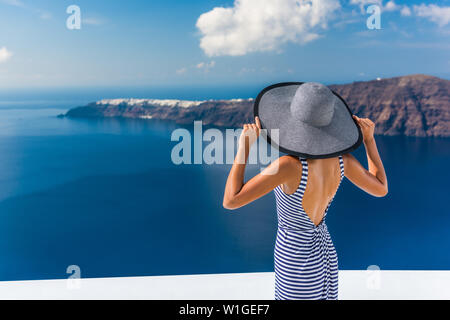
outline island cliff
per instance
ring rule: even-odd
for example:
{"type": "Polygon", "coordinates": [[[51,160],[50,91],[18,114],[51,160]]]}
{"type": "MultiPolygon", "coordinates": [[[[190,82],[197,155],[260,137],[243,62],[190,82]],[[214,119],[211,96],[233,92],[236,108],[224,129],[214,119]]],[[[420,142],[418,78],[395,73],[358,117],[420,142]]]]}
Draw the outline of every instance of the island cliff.
{"type": "MultiPolygon", "coordinates": [[[[371,118],[376,124],[376,134],[389,135],[400,135],[424,137],[450,137],[450,81],[427,75],[412,75],[408,76],[338,85],[328,86],[344,98],[353,112],[359,116],[371,118]]],[[[170,120],[182,124],[189,124],[196,120],[202,120],[203,124],[224,127],[237,127],[246,122],[252,121],[254,99],[213,100],[197,101],[144,99],[105,99],[88,105],[71,109],[64,115],[68,117],[117,117],[170,120]]]]}

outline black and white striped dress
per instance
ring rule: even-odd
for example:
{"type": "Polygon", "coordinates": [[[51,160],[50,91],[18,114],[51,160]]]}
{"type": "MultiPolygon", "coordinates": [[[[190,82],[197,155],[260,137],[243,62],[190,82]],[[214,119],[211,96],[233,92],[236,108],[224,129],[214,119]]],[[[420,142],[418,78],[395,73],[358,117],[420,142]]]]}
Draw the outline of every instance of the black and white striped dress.
{"type": "MultiPolygon", "coordinates": [[[[308,299],[337,299],[338,293],[338,263],[337,254],[326,225],[325,220],[328,210],[333,199],[329,203],[325,211],[324,216],[320,224],[316,226],[306,213],[302,205],[302,201],[308,178],[308,162],[301,158],[302,168],[302,177],[298,188],[294,194],[290,195],[283,192],[280,186],[275,188],[278,220],[278,228],[274,253],[275,273],[275,299],[279,300],[308,299]]],[[[344,165],[342,156],[339,157],[341,182],[344,176],[344,165]]]]}

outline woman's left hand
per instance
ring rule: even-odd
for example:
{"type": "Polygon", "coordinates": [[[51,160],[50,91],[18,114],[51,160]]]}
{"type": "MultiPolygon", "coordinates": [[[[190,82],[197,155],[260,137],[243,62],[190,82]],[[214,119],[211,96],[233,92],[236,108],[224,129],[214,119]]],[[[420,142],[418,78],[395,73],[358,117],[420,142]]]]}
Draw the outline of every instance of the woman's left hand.
{"type": "Polygon", "coordinates": [[[359,126],[363,135],[363,139],[364,143],[366,143],[373,140],[374,139],[374,135],[375,125],[373,121],[367,118],[360,118],[355,115],[353,115],[354,120],[355,119],[359,126]]]}
{"type": "Polygon", "coordinates": [[[245,124],[243,126],[243,130],[239,139],[239,146],[241,147],[248,146],[248,148],[250,148],[260,135],[261,126],[260,121],[258,117],[255,117],[255,123],[245,124]]]}

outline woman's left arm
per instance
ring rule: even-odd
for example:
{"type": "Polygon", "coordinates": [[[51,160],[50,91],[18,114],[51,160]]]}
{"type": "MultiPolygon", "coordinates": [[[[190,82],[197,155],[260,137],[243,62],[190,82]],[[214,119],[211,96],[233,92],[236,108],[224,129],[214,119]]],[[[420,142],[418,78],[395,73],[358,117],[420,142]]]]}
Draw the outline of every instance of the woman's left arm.
{"type": "Polygon", "coordinates": [[[246,163],[248,159],[250,149],[252,145],[257,139],[260,133],[261,127],[259,119],[255,117],[255,124],[245,124],[239,140],[238,150],[232,167],[229,174],[226,185],[224,194],[223,205],[226,209],[236,209],[245,205],[259,198],[273,190],[277,186],[286,182],[289,177],[289,168],[292,162],[284,157],[280,158],[275,161],[259,174],[244,184],[244,178],[246,163]]]}

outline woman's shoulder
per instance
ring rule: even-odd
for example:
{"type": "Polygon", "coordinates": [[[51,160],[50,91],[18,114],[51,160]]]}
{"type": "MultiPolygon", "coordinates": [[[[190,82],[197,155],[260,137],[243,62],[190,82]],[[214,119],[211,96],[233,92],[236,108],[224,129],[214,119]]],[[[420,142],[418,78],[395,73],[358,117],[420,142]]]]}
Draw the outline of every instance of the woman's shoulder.
{"type": "Polygon", "coordinates": [[[348,166],[353,164],[359,161],[350,153],[347,153],[342,155],[342,158],[345,166],[348,166]]]}
{"type": "Polygon", "coordinates": [[[299,159],[293,156],[286,155],[278,158],[272,162],[266,167],[262,173],[265,176],[287,177],[291,177],[293,172],[298,170],[302,168],[302,165],[299,159]]]}
{"type": "Polygon", "coordinates": [[[297,168],[302,166],[301,162],[299,158],[291,155],[283,155],[285,156],[281,156],[278,160],[280,166],[290,167],[297,168]]]}

